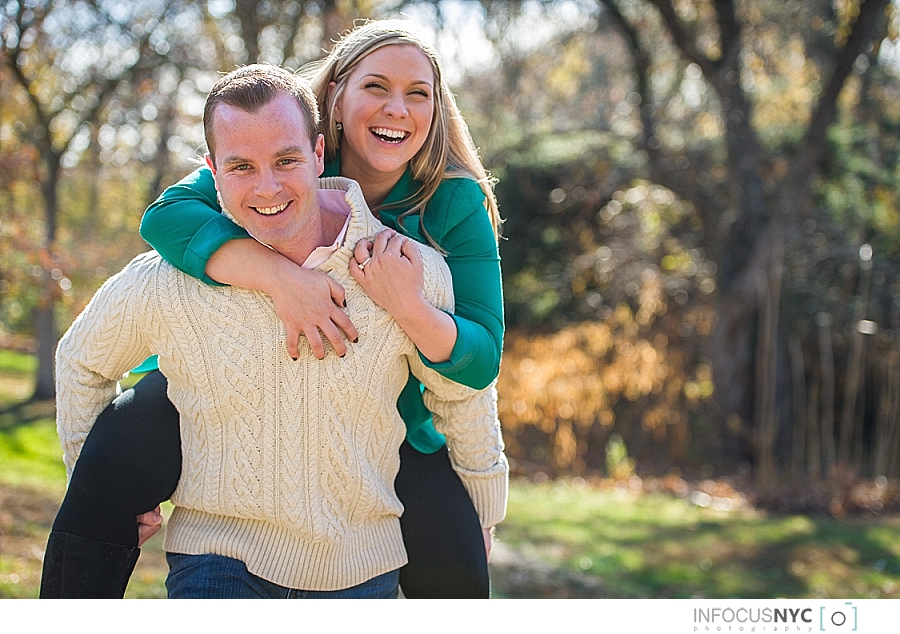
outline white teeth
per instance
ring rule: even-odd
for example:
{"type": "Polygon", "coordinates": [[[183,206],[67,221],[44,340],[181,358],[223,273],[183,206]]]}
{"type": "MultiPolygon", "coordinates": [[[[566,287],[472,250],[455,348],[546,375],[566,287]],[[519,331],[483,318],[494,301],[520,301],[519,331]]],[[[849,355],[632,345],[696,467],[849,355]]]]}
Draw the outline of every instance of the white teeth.
{"type": "Polygon", "coordinates": [[[402,131],[386,129],[387,128],[372,128],[372,132],[377,135],[389,138],[389,139],[398,140],[398,141],[404,139],[407,135],[407,133],[402,131]]]}
{"type": "Polygon", "coordinates": [[[288,203],[284,203],[274,207],[257,207],[255,208],[258,213],[265,215],[272,215],[276,214],[285,209],[288,205],[288,203]]]}

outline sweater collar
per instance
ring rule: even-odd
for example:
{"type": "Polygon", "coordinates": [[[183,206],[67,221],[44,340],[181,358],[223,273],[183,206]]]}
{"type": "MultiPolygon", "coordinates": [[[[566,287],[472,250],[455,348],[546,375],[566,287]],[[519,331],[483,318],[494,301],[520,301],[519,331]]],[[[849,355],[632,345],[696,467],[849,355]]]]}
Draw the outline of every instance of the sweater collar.
{"type": "Polygon", "coordinates": [[[319,178],[319,188],[343,191],[347,203],[350,209],[350,215],[342,245],[322,264],[318,268],[323,271],[347,271],[356,243],[363,238],[371,238],[386,227],[373,216],[366,203],[359,185],[353,180],[338,176],[319,178]]]}

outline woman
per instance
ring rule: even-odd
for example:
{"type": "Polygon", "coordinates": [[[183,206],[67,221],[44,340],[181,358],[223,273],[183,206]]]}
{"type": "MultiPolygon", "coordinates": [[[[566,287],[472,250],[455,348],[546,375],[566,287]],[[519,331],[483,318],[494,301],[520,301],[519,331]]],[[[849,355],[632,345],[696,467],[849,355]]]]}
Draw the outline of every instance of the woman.
{"type": "MultiPolygon", "coordinates": [[[[498,373],[503,331],[501,289],[496,237],[499,219],[489,180],[476,154],[469,132],[443,79],[436,54],[404,22],[370,22],[348,33],[324,60],[305,70],[322,107],[327,160],[325,176],[340,175],[358,180],[367,203],[385,224],[397,230],[358,244],[352,274],[374,300],[391,313],[415,343],[428,366],[455,381],[479,389],[491,384],[498,373]],[[404,235],[435,246],[445,254],[455,283],[456,313],[452,317],[421,301],[421,287],[401,252],[404,235]]],[[[134,517],[168,498],[177,483],[180,461],[177,413],[165,397],[165,379],[155,371],[118,399],[99,418],[86,442],[48,545],[41,596],[67,596],[65,587],[75,583],[59,570],[87,570],[86,561],[111,560],[108,592],[121,597],[141,540],[156,531],[152,523],[135,530],[134,517]],[[154,407],[153,421],[145,421],[147,407],[154,407]]],[[[270,294],[286,330],[290,355],[299,355],[301,331],[316,358],[327,353],[320,332],[338,355],[356,338],[355,328],[341,311],[344,291],[320,272],[302,269],[251,239],[219,212],[212,175],[203,168],[169,189],[148,210],[141,227],[142,236],[175,266],[210,283],[223,283],[261,290],[270,294]]],[[[401,523],[410,562],[401,572],[401,586],[406,597],[487,597],[489,592],[486,556],[489,538],[478,524],[472,503],[450,466],[442,437],[434,430],[417,381],[411,378],[397,405],[408,429],[395,489],[405,508],[401,523]]]]}

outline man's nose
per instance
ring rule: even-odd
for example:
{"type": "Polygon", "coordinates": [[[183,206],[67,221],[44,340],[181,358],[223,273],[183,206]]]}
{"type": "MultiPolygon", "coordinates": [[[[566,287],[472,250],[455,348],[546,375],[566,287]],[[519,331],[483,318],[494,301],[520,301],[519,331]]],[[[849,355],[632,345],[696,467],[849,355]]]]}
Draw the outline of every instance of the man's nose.
{"type": "Polygon", "coordinates": [[[278,193],[281,188],[281,184],[277,174],[273,169],[261,169],[259,172],[259,177],[256,184],[256,194],[260,196],[268,198],[278,193]]]}

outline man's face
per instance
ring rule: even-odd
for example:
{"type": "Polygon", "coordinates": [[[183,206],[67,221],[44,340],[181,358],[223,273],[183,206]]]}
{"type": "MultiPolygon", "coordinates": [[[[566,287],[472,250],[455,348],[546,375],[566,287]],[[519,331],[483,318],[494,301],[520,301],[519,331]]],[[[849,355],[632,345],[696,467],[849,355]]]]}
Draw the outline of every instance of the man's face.
{"type": "Polygon", "coordinates": [[[318,213],[317,194],[317,179],[324,169],[324,139],[320,134],[314,148],[311,144],[299,104],[290,95],[282,94],[253,114],[223,103],[216,107],[212,123],[215,142],[215,166],[208,155],[207,162],[212,170],[223,205],[242,226],[259,241],[281,251],[307,226],[313,213],[318,213]]]}

